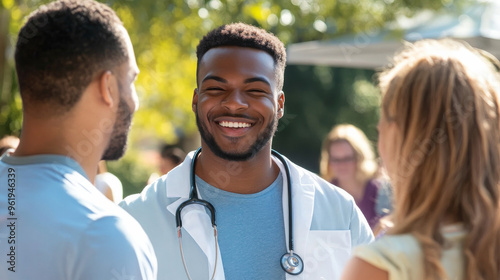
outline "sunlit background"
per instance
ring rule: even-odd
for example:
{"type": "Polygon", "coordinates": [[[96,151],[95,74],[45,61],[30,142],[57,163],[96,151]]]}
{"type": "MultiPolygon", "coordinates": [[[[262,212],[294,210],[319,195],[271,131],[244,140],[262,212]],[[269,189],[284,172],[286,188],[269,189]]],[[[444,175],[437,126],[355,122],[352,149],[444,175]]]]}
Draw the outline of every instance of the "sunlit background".
{"type": "MultiPolygon", "coordinates": [[[[318,173],[319,159],[322,139],[334,124],[351,123],[363,129],[370,139],[375,143],[377,139],[375,128],[378,118],[379,94],[374,83],[377,67],[384,66],[375,59],[380,58],[384,61],[394,50],[389,49],[383,54],[368,56],[356,62],[354,56],[369,49],[370,45],[389,38],[400,43],[401,39],[405,39],[405,28],[411,25],[411,19],[420,17],[429,22],[436,16],[444,13],[459,19],[470,7],[483,6],[493,1],[459,0],[455,1],[417,0],[295,0],[289,1],[191,0],[121,0],[117,1],[102,1],[116,10],[128,30],[134,46],[138,64],[141,72],[136,83],[141,105],[135,116],[127,153],[123,159],[108,163],[108,170],[118,176],[123,183],[125,195],[138,192],[144,187],[150,174],[157,169],[157,152],[161,143],[177,144],[188,152],[197,147],[199,142],[194,115],[191,110],[191,103],[195,82],[196,57],[195,49],[199,41],[206,32],[222,24],[239,21],[259,26],[277,35],[285,44],[290,51],[295,50],[292,46],[302,47],[299,54],[288,53],[293,62],[288,64],[286,71],[284,89],[286,96],[285,113],[275,137],[273,147],[304,167],[318,173]],[[294,45],[298,43],[311,41],[342,43],[340,57],[343,63],[328,61],[334,50],[313,50],[318,45],[294,45]]],[[[0,136],[8,134],[19,135],[22,121],[21,103],[16,80],[13,59],[13,50],[18,32],[28,14],[40,5],[50,1],[24,0],[0,0],[0,136]]]]}

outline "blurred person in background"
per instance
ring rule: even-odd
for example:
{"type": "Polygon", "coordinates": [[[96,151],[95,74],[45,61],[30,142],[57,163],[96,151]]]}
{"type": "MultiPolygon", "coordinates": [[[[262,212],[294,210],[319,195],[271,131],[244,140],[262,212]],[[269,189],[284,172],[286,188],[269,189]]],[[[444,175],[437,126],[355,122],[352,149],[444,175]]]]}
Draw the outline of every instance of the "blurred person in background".
{"type": "Polygon", "coordinates": [[[152,173],[148,180],[148,184],[153,182],[161,176],[167,174],[171,170],[181,163],[185,159],[186,153],[182,149],[174,145],[166,144],[162,144],[159,155],[160,157],[159,161],[158,168],[159,173],[152,173]]]}
{"type": "Polygon", "coordinates": [[[378,280],[396,279],[401,280],[435,280],[442,279],[465,280],[500,280],[500,77],[498,60],[486,52],[472,48],[467,43],[447,39],[437,40],[425,40],[409,45],[394,58],[394,65],[379,75],[379,85],[383,94],[381,116],[378,126],[379,134],[378,148],[394,187],[395,195],[395,208],[391,216],[392,226],[383,237],[368,246],[362,245],[355,249],[354,257],[344,272],[343,280],[365,279],[378,280]]]}
{"type": "Polygon", "coordinates": [[[320,167],[320,173],[321,177],[335,185],[342,188],[354,197],[355,202],[361,210],[373,230],[377,226],[380,218],[388,214],[392,209],[391,189],[387,180],[380,176],[379,167],[375,159],[374,151],[370,142],[364,133],[358,128],[350,124],[341,124],[333,127],[323,142],[321,154],[320,167]]]}
{"type": "Polygon", "coordinates": [[[161,156],[159,167],[159,171],[161,175],[167,174],[167,173],[181,163],[184,159],[186,155],[186,154],[183,150],[178,147],[166,144],[162,146],[160,153],[160,158],[161,156]]]}
{"type": "Polygon", "coordinates": [[[0,156],[6,151],[10,149],[16,149],[19,144],[19,138],[15,136],[11,135],[7,135],[0,139],[0,156]]]}
{"type": "Polygon", "coordinates": [[[107,161],[101,160],[98,166],[98,174],[96,175],[94,184],[99,191],[104,194],[107,198],[115,203],[119,203],[123,198],[123,187],[121,182],[119,178],[115,175],[107,171],[106,162],[107,161]]]}

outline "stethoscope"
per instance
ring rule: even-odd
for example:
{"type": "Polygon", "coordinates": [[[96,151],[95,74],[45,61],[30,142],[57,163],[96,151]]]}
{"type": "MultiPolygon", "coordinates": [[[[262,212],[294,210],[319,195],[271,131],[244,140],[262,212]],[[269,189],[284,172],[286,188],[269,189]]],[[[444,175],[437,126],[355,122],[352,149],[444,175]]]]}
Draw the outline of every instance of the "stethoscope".
{"type": "MultiPolygon", "coordinates": [[[[190,186],[191,184],[189,199],[181,204],[176,211],[176,223],[178,234],[179,244],[181,256],[184,268],[189,279],[191,280],[191,278],[186,265],[181,241],[182,237],[181,233],[182,223],[181,213],[184,208],[189,205],[196,204],[203,206],[210,212],[211,221],[214,232],[215,246],[215,262],[213,274],[211,279],[214,279],[217,266],[218,245],[217,240],[217,228],[215,220],[215,209],[212,204],[205,200],[199,199],[195,179],[195,166],[197,158],[201,151],[201,146],[195,153],[192,160],[190,172],[190,186]]],[[[303,272],[304,265],[302,259],[294,252],[293,235],[291,186],[290,173],[288,165],[283,156],[274,150],[271,150],[272,154],[280,160],[284,166],[287,180],[288,198],[288,213],[289,235],[288,246],[289,252],[287,252],[281,257],[280,262],[284,271],[292,275],[297,275],[303,272]]]]}

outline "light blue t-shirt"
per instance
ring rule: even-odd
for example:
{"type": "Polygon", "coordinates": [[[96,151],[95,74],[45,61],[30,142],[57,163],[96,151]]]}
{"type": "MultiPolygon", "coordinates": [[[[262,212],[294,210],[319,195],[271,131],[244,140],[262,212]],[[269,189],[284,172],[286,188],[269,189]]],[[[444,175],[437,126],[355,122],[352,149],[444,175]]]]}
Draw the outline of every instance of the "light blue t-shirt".
{"type": "Polygon", "coordinates": [[[101,194],[88,180],[84,171],[77,162],[70,158],[59,155],[40,155],[20,157],[4,155],[0,159],[0,280],[24,280],[28,279],[53,280],[70,280],[156,279],[157,271],[157,263],[153,248],[148,238],[138,223],[128,214],[101,194]]]}
{"type": "Polygon", "coordinates": [[[285,273],[280,264],[281,257],[286,251],[286,245],[282,203],[282,191],[283,179],[281,173],[276,180],[267,188],[260,192],[252,194],[240,194],[223,191],[208,184],[196,176],[196,181],[201,197],[209,202],[214,206],[216,213],[216,221],[218,232],[218,240],[226,279],[252,280],[285,279],[285,273]]]}

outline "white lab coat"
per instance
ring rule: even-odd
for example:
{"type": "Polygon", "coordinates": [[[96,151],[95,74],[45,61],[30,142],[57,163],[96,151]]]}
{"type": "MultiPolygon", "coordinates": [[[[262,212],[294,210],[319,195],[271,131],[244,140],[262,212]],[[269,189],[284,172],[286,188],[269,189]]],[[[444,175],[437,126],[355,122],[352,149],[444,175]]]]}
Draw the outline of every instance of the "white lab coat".
{"type": "MultiPolygon", "coordinates": [[[[289,166],[292,183],[293,228],[295,252],[304,260],[304,272],[297,276],[287,275],[286,280],[311,279],[339,279],[343,268],[350,256],[353,246],[374,241],[371,229],[350,195],[341,189],[333,186],[314,174],[294,164],[285,158],[289,166]]],[[[152,242],[158,261],[158,279],[162,280],[173,279],[178,280],[187,279],[181,259],[175,221],[175,213],[178,206],[189,198],[191,161],[195,152],[190,152],[183,163],[144,189],[142,193],[130,196],[119,204],[138,220],[152,242]]],[[[202,206],[192,205],[182,210],[182,224],[183,228],[182,245],[189,272],[193,280],[210,279],[215,265],[215,242],[210,217],[202,206]]],[[[286,187],[287,181],[283,165],[278,159],[273,158],[280,168],[283,175],[283,207],[286,241],[288,247],[288,192],[286,187]]],[[[219,251],[218,250],[216,275],[215,279],[224,280],[224,270],[219,251]]],[[[242,248],[242,261],[244,261],[245,248],[242,248]]],[[[223,179],[224,174],[213,174],[223,179]]],[[[276,260],[278,266],[280,260],[276,260]]]]}

